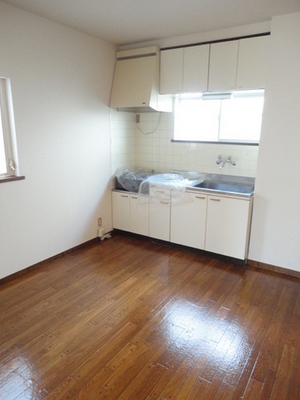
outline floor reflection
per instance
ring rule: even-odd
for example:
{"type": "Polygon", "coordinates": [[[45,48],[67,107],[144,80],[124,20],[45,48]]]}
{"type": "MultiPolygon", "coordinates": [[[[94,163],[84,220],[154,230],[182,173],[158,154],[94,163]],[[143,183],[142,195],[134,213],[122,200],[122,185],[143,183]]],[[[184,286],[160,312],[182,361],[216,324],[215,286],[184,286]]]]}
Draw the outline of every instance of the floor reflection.
{"type": "Polygon", "coordinates": [[[1,368],[0,381],[0,398],[5,399],[14,398],[14,394],[22,393],[21,400],[31,399],[35,398],[33,391],[34,366],[30,362],[26,357],[20,356],[14,359],[3,367],[1,368]]]}
{"type": "Polygon", "coordinates": [[[240,359],[244,359],[250,348],[247,331],[245,331],[239,326],[238,322],[234,323],[227,318],[231,310],[222,307],[214,313],[204,306],[200,307],[187,301],[180,301],[172,303],[167,315],[167,322],[165,332],[165,340],[169,342],[175,341],[179,349],[183,348],[187,351],[198,351],[202,354],[205,353],[210,355],[210,363],[214,363],[218,364],[222,362],[226,364],[233,362],[238,363],[240,359]]]}

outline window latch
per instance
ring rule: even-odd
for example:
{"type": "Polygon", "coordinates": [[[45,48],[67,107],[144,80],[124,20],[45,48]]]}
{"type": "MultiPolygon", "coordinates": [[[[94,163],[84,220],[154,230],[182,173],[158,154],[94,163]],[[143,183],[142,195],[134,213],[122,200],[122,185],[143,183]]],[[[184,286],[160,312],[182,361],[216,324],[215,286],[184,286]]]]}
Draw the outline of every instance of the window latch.
{"type": "Polygon", "coordinates": [[[9,160],[9,168],[11,171],[15,171],[15,166],[13,160],[9,160]]]}

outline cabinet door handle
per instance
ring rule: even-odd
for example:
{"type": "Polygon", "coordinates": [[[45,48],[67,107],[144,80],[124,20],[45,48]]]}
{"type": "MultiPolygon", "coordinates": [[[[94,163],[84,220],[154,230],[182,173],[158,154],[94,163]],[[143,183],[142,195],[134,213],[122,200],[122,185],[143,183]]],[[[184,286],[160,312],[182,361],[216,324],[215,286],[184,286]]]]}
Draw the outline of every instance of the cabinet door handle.
{"type": "Polygon", "coordinates": [[[133,199],[138,199],[138,197],[134,196],[130,197],[133,199]]]}
{"type": "Polygon", "coordinates": [[[128,198],[128,195],[121,195],[121,197],[128,198]]]}
{"type": "Polygon", "coordinates": [[[219,202],[222,200],[218,199],[211,198],[210,200],[212,201],[219,202]]]}
{"type": "Polygon", "coordinates": [[[203,196],[194,196],[198,199],[200,199],[204,200],[206,198],[203,196]]]}
{"type": "Polygon", "coordinates": [[[163,202],[165,201],[160,201],[161,204],[169,204],[167,201],[163,202]]]}

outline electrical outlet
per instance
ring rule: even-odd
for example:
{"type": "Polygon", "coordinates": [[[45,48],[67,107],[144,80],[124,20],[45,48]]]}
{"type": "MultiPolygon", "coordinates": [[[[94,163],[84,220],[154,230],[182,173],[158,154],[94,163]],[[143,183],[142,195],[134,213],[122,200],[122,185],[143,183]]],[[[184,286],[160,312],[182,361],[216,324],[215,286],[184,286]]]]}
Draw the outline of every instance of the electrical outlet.
{"type": "Polygon", "coordinates": [[[98,227],[101,227],[102,225],[102,217],[98,218],[98,227]]]}

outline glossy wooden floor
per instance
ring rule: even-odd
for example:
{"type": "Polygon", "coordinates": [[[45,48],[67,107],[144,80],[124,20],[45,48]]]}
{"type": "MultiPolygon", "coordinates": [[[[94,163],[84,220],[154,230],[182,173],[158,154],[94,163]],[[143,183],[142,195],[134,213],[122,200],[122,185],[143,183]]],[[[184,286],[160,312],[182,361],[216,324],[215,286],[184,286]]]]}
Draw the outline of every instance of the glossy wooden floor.
{"type": "Polygon", "coordinates": [[[300,400],[300,281],[294,278],[237,265],[191,251],[174,248],[123,235],[114,235],[112,239],[97,243],[45,265],[40,270],[0,286],[0,357],[0,398],[5,400],[20,399],[135,399],[139,400],[202,399],[261,399],[300,400]]]}

